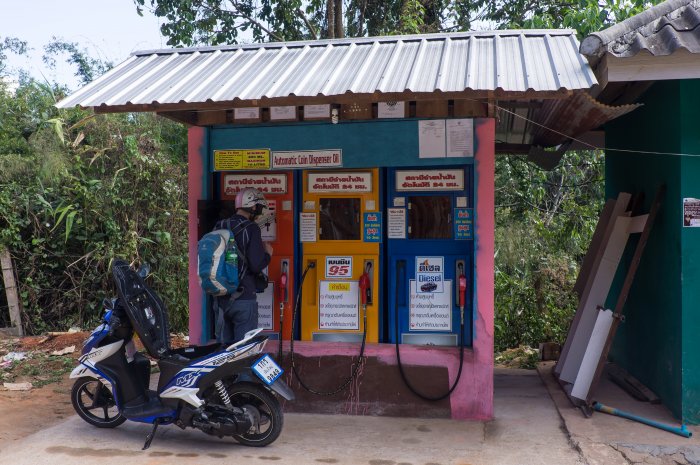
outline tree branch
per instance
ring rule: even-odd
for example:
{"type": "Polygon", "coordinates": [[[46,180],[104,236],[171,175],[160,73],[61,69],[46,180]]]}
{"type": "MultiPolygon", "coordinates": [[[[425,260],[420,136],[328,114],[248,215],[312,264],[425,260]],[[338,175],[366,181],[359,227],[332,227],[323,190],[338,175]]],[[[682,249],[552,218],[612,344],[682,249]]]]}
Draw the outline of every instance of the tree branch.
{"type": "Polygon", "coordinates": [[[299,17],[303,20],[309,30],[311,34],[313,39],[315,40],[319,39],[316,31],[304,13],[301,9],[302,8],[297,8],[296,12],[299,17]]]}
{"type": "MultiPolygon", "coordinates": [[[[253,24],[265,32],[271,37],[278,41],[283,42],[284,39],[273,32],[266,27],[259,21],[243,12],[240,6],[236,0],[231,0],[231,4],[235,10],[237,15],[243,18],[249,22],[253,24]]],[[[230,14],[234,14],[233,12],[226,10],[221,11],[230,14]]]]}

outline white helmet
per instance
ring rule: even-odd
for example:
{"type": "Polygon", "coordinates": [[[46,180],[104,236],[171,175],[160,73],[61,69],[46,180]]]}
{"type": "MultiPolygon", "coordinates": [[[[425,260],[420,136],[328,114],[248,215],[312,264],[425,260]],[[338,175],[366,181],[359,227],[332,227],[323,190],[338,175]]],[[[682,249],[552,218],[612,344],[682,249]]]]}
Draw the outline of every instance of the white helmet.
{"type": "Polygon", "coordinates": [[[235,201],[235,209],[242,209],[250,213],[255,217],[261,216],[264,212],[268,210],[268,204],[263,194],[255,188],[247,187],[237,193],[235,201]]]}

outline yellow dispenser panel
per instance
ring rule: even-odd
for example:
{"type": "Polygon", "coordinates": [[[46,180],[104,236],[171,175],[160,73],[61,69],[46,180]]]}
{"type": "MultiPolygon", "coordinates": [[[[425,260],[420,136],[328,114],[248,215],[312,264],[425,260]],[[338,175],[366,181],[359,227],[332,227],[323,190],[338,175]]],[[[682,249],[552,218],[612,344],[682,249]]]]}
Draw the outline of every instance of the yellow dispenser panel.
{"type": "Polygon", "coordinates": [[[378,342],[379,324],[379,244],[367,222],[380,223],[379,186],[378,169],[357,170],[307,171],[303,172],[303,194],[299,225],[299,236],[302,243],[302,265],[304,269],[312,262],[315,266],[309,270],[303,285],[303,297],[301,309],[301,340],[350,341],[360,341],[364,330],[363,311],[359,281],[361,274],[368,272],[371,284],[367,306],[367,342],[378,342]]]}

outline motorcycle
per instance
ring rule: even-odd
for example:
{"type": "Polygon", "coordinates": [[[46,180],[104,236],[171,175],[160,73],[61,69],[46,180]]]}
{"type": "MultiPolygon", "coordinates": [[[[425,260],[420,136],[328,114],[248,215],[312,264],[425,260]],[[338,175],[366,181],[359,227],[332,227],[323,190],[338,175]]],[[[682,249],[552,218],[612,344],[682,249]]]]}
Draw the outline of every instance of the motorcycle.
{"type": "Polygon", "coordinates": [[[190,427],[221,438],[228,436],[247,446],[266,446],[275,441],[282,431],[283,416],[278,396],[291,401],[295,395],[280,377],[283,371],[270,355],[263,353],[268,337],[259,334],[263,329],[252,330],[240,341],[227,347],[217,344],[171,349],[167,314],[164,302],[143,282],[149,271],[146,265],[134,271],[124,260],[115,260],[112,269],[118,297],[104,300],[105,313],[103,323],[94,330],[84,344],[78,366],[71,372],[70,379],[76,379],[71,392],[72,405],[83,420],[98,428],[114,428],[128,420],[154,425],[142,449],[149,448],[159,425],[174,424],[183,429],[190,427]],[[155,359],[160,370],[156,389],[149,389],[151,366],[149,359],[135,349],[133,337],[135,331],[146,350],[155,359]]]}

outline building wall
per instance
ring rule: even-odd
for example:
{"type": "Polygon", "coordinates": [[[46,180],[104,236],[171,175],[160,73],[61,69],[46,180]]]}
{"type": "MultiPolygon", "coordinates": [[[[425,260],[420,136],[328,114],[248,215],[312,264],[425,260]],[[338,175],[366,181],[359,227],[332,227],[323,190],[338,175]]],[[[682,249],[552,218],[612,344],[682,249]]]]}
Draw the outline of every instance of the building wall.
{"type": "MultiPolygon", "coordinates": [[[[682,369],[683,385],[682,393],[683,419],[694,424],[700,423],[700,228],[679,228],[681,232],[682,294],[683,321],[682,330],[682,369]]],[[[700,155],[700,79],[679,82],[680,92],[680,148],[682,153],[700,155]]],[[[673,200],[680,204],[683,198],[690,197],[700,199],[700,156],[685,156],[681,158],[681,187],[680,198],[673,200]]]]}
{"type": "MultiPolygon", "coordinates": [[[[682,412],[681,392],[683,368],[681,364],[682,339],[681,224],[681,179],[682,159],[673,156],[614,151],[610,148],[663,152],[679,152],[681,147],[681,128],[680,121],[681,87],[678,81],[657,82],[643,97],[644,106],[610,123],[606,128],[606,198],[615,198],[619,192],[644,193],[644,211],[648,211],[659,186],[665,182],[667,189],[666,196],[650,236],[624,310],[625,322],[620,325],[614,341],[611,358],[659,395],[676,416],[680,417],[682,412]]],[[[629,243],[607,303],[608,308],[613,309],[639,235],[635,235],[629,243]]]]}

